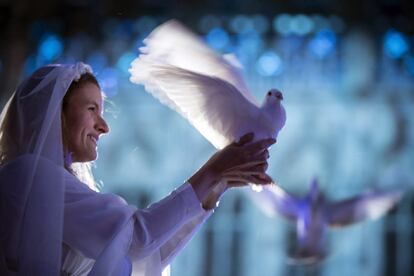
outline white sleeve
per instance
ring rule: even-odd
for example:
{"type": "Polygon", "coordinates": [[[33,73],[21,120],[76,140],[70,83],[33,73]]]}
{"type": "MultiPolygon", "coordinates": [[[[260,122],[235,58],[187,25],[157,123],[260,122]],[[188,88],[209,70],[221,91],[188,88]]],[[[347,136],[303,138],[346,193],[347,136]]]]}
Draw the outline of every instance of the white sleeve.
{"type": "MultiPolygon", "coordinates": [[[[182,250],[195,234],[206,220],[207,220],[214,211],[213,210],[207,211],[203,210],[194,217],[180,228],[176,232],[160,249],[161,264],[163,268],[164,268],[171,263],[178,253],[182,250]]],[[[193,196],[196,197],[191,185],[188,185],[193,192],[193,196]]]]}
{"type": "MultiPolygon", "coordinates": [[[[163,241],[159,246],[158,250],[153,251],[151,255],[147,255],[144,259],[140,258],[134,258],[133,265],[133,271],[139,275],[161,275],[161,272],[171,263],[176,256],[192,238],[200,227],[213,212],[213,210],[209,211],[197,207],[197,214],[190,219],[186,223],[175,228],[173,233],[168,239],[163,241]]],[[[194,208],[190,205],[198,206],[202,206],[201,205],[192,187],[188,182],[174,191],[179,194],[180,194],[187,208],[194,208]]],[[[165,199],[156,204],[164,204],[165,199]]],[[[136,241],[132,243],[136,245],[136,241]]],[[[164,273],[162,275],[169,275],[164,273]]]]}
{"type": "Polygon", "coordinates": [[[134,227],[130,252],[130,256],[136,258],[142,258],[159,248],[168,240],[185,224],[198,215],[205,212],[190,185],[186,183],[158,202],[145,209],[138,209],[134,206],[129,205],[119,196],[112,194],[101,194],[91,190],[86,185],[73,180],[66,184],[65,199],[64,224],[64,241],[79,250],[88,258],[96,258],[99,253],[118,231],[132,219],[134,227]]]}
{"type": "Polygon", "coordinates": [[[207,216],[208,213],[202,208],[200,203],[190,184],[185,183],[174,191],[167,197],[145,209],[139,210],[135,213],[135,229],[131,246],[130,254],[133,259],[140,259],[152,253],[155,249],[160,249],[161,261],[168,258],[175,252],[178,252],[185,244],[184,239],[189,240],[199,224],[203,221],[202,217],[207,216]]]}
{"type": "MultiPolygon", "coordinates": [[[[111,261],[115,263],[110,266],[117,266],[117,263],[124,262],[127,257],[133,262],[151,258],[156,261],[146,262],[159,268],[166,266],[191,238],[200,225],[211,212],[206,212],[202,207],[190,184],[184,184],[160,201],[144,209],[139,209],[126,203],[122,198],[113,194],[101,194],[91,190],[73,177],[66,182],[64,220],[64,242],[80,251],[87,257],[97,260],[96,264],[101,267],[98,271],[104,271],[111,261]],[[119,259],[115,262],[113,253],[117,254],[119,259]]],[[[158,273],[151,273],[146,275],[158,275],[158,273]]]]}

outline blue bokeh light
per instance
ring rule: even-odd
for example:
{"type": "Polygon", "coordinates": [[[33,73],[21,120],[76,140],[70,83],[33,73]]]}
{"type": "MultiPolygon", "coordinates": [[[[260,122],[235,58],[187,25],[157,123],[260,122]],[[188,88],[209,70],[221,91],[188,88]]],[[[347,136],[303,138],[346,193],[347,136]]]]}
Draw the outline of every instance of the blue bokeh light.
{"type": "Polygon", "coordinates": [[[139,18],[133,23],[132,28],[133,31],[145,36],[151,32],[157,25],[157,21],[154,17],[150,16],[143,16],[139,18]]]}
{"type": "Polygon", "coordinates": [[[411,76],[414,76],[414,56],[411,55],[404,58],[404,64],[407,71],[411,76]]]}
{"type": "Polygon", "coordinates": [[[63,45],[62,40],[58,36],[54,34],[49,34],[51,35],[47,35],[43,40],[42,39],[39,46],[38,53],[41,57],[43,59],[48,63],[52,61],[61,55],[63,50],[63,45]]]}
{"type": "Polygon", "coordinates": [[[323,29],[318,32],[310,42],[308,46],[312,54],[321,59],[324,58],[334,51],[337,41],[336,35],[331,30],[327,29],[323,29]]]}
{"type": "Polygon", "coordinates": [[[290,32],[290,26],[292,18],[293,17],[287,14],[281,14],[274,19],[273,23],[273,27],[275,31],[283,35],[288,35],[290,32]]]}
{"type": "Polygon", "coordinates": [[[290,35],[292,34],[301,36],[306,35],[314,31],[315,27],[314,19],[306,15],[301,14],[297,15],[281,14],[274,19],[273,23],[273,27],[275,31],[283,35],[290,35]]]}
{"type": "Polygon", "coordinates": [[[324,16],[316,14],[316,15],[311,16],[311,18],[314,24],[314,29],[316,32],[325,29],[331,29],[332,27],[330,21],[324,16]]]}
{"type": "Polygon", "coordinates": [[[402,57],[408,50],[408,43],[406,39],[403,34],[399,32],[394,30],[389,30],[385,35],[384,40],[384,44],[383,48],[386,55],[392,58],[397,58],[395,59],[402,57]]]}
{"type": "Polygon", "coordinates": [[[89,51],[93,49],[94,45],[94,44],[90,37],[86,34],[82,32],[76,34],[68,40],[68,43],[66,43],[65,50],[65,54],[69,55],[73,57],[78,60],[84,60],[87,55],[88,55],[89,51]]]}
{"type": "Polygon", "coordinates": [[[211,15],[207,15],[202,17],[199,23],[199,27],[202,33],[208,33],[211,29],[216,28],[221,26],[221,21],[217,16],[211,15]]]}
{"type": "Polygon", "coordinates": [[[100,84],[102,90],[108,98],[115,96],[118,92],[118,79],[117,70],[113,68],[108,67],[104,69],[103,69],[101,73],[97,74],[97,78],[100,84]]]}
{"type": "Polygon", "coordinates": [[[132,47],[131,49],[136,52],[139,52],[141,47],[142,47],[146,46],[144,44],[144,40],[146,37],[147,36],[139,35],[134,41],[131,45],[132,47]]]}
{"type": "Polygon", "coordinates": [[[281,58],[275,52],[271,51],[267,51],[260,56],[256,64],[256,69],[259,74],[266,77],[275,76],[280,75],[283,70],[283,66],[281,58]]]}
{"type": "Polygon", "coordinates": [[[344,22],[343,19],[335,15],[331,15],[329,18],[330,25],[335,32],[337,33],[341,33],[345,30],[345,26],[346,27],[344,22]]]}
{"type": "Polygon", "coordinates": [[[237,51],[240,56],[246,58],[255,57],[263,48],[264,41],[261,37],[257,32],[251,31],[251,32],[239,34],[236,38],[237,40],[238,47],[237,51]]]}
{"type": "Polygon", "coordinates": [[[86,61],[94,70],[94,71],[99,73],[100,72],[106,67],[108,62],[107,60],[107,56],[102,52],[98,51],[94,51],[87,59],[86,61]]]}
{"type": "Polygon", "coordinates": [[[118,26],[117,32],[117,36],[121,38],[121,37],[126,39],[130,38],[134,30],[134,28],[135,26],[133,21],[129,19],[123,19],[118,26]]]}
{"type": "Polygon", "coordinates": [[[116,65],[124,74],[128,74],[129,76],[129,70],[131,62],[137,57],[137,55],[132,53],[133,52],[126,52],[119,58],[116,65]]]}
{"type": "Polygon", "coordinates": [[[254,21],[244,15],[236,15],[230,22],[230,29],[234,32],[239,34],[248,32],[254,30],[254,21]]]}
{"type": "Polygon", "coordinates": [[[299,35],[305,35],[313,31],[314,25],[314,23],[308,16],[304,15],[296,15],[298,16],[294,16],[290,22],[289,28],[292,33],[299,35]]]}
{"type": "Polygon", "coordinates": [[[262,15],[258,14],[252,17],[252,25],[254,30],[260,34],[266,33],[269,29],[269,23],[266,17],[262,15]]]}
{"type": "Polygon", "coordinates": [[[61,55],[57,60],[57,63],[68,64],[73,64],[77,62],[77,61],[73,56],[66,54],[61,55]]]}
{"type": "Polygon", "coordinates": [[[213,49],[220,50],[224,49],[228,44],[230,39],[228,34],[224,29],[217,27],[211,30],[206,36],[206,41],[213,49]]]}
{"type": "Polygon", "coordinates": [[[36,56],[34,55],[30,55],[26,60],[24,66],[24,74],[27,75],[31,74],[32,73],[36,70],[38,66],[37,65],[36,56]]]}

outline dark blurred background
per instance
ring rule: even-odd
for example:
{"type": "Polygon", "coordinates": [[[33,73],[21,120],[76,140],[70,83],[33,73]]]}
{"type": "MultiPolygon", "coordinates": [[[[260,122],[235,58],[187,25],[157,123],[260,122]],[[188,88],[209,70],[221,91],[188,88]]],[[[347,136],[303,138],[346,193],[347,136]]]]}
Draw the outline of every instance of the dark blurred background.
{"type": "MultiPolygon", "coordinates": [[[[381,41],[384,35],[391,29],[408,35],[407,42],[413,42],[409,36],[414,32],[414,2],[397,0],[363,1],[352,0],[348,1],[338,1],[320,0],[310,1],[300,0],[256,1],[246,0],[200,1],[180,0],[174,1],[148,0],[142,1],[120,0],[116,1],[108,0],[100,1],[78,0],[65,0],[61,1],[45,0],[38,1],[22,0],[0,0],[0,34],[2,38],[0,47],[1,69],[1,91],[12,91],[21,75],[29,56],[34,55],[40,50],[41,43],[51,34],[55,34],[59,44],[65,46],[70,40],[85,36],[96,44],[103,43],[110,38],[121,39],[128,43],[152,28],[151,23],[159,23],[168,18],[177,18],[197,28],[203,18],[209,15],[213,15],[221,19],[223,27],[228,26],[232,18],[238,15],[250,16],[255,15],[263,17],[267,22],[267,27],[263,31],[264,35],[268,38],[278,33],[271,25],[276,16],[282,14],[320,16],[328,20],[333,16],[338,17],[342,35],[356,28],[361,28],[369,33],[375,41],[381,41]],[[147,15],[151,20],[144,20],[146,24],[138,24],[137,20],[147,15]]],[[[49,57],[45,58],[47,63],[57,58],[51,52],[49,57]]],[[[118,57],[110,56],[109,62],[114,63],[118,57]]],[[[98,46],[94,45],[84,51],[91,51],[98,46]]],[[[312,29],[302,34],[308,35],[316,30],[312,29]]]]}
{"type": "Polygon", "coordinates": [[[99,159],[95,165],[95,176],[104,192],[116,192],[141,208],[161,198],[184,181],[214,152],[214,148],[184,120],[144,92],[142,87],[129,83],[129,63],[137,56],[143,39],[158,25],[172,18],[179,19],[220,53],[235,53],[243,66],[247,82],[259,100],[273,86],[284,92],[287,123],[271,152],[269,172],[280,185],[290,192],[305,196],[312,177],[318,177],[322,191],[333,200],[340,200],[374,189],[403,189],[405,194],[401,202],[386,217],[327,232],[329,257],[319,265],[303,266],[290,264],[287,253],[295,242],[294,225],[278,216],[268,218],[250,197],[251,190],[231,191],[225,195],[219,207],[200,232],[172,265],[172,275],[188,276],[267,275],[414,275],[414,199],[414,1],[330,1],[326,0],[262,1],[241,0],[201,1],[122,0],[112,1],[63,0],[59,1],[0,0],[0,107],[4,105],[18,83],[37,68],[48,63],[68,63],[83,61],[91,65],[108,97],[105,114],[113,132],[102,140],[99,159]]]}

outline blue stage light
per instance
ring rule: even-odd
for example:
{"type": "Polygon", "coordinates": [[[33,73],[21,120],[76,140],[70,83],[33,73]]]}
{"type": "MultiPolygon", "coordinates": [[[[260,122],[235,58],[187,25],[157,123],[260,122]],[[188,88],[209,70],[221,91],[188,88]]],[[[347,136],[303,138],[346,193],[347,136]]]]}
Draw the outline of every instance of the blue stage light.
{"type": "Polygon", "coordinates": [[[251,20],[252,20],[252,24],[254,31],[258,32],[260,34],[266,33],[269,29],[269,23],[267,19],[267,18],[262,15],[258,14],[259,15],[254,15],[251,20]]]}
{"type": "Polygon", "coordinates": [[[24,69],[24,73],[26,76],[32,74],[37,68],[36,56],[35,55],[31,55],[25,60],[24,69]]]}
{"type": "Polygon", "coordinates": [[[131,37],[132,34],[135,30],[134,22],[132,20],[128,19],[123,19],[118,26],[117,32],[117,36],[120,37],[127,38],[127,39],[131,37]]]}
{"type": "Polygon", "coordinates": [[[199,23],[199,29],[204,33],[208,33],[211,29],[222,26],[221,25],[221,20],[217,17],[213,15],[207,15],[202,17],[199,23]]]}
{"type": "Polygon", "coordinates": [[[108,62],[107,59],[107,55],[99,51],[95,51],[87,58],[86,62],[92,67],[95,72],[100,72],[106,67],[108,62]]]}
{"type": "Polygon", "coordinates": [[[237,40],[238,48],[240,56],[255,56],[257,53],[262,51],[263,46],[264,42],[260,35],[256,32],[252,31],[250,32],[245,33],[237,35],[237,40]]]}
{"type": "Polygon", "coordinates": [[[118,80],[117,71],[113,68],[107,67],[99,74],[97,74],[97,78],[103,91],[107,97],[111,97],[115,96],[118,92],[118,80]]]}
{"type": "Polygon", "coordinates": [[[330,25],[332,28],[334,32],[338,33],[342,33],[345,29],[345,24],[343,20],[339,17],[335,15],[331,15],[329,18],[330,25]]]}
{"type": "Polygon", "coordinates": [[[292,16],[287,14],[281,14],[274,19],[273,23],[273,27],[275,31],[283,35],[287,35],[291,33],[291,26],[292,16]]]}
{"type": "Polygon", "coordinates": [[[231,20],[230,25],[230,29],[236,33],[245,33],[254,30],[254,22],[244,15],[237,15],[231,20]]]}
{"type": "Polygon", "coordinates": [[[225,30],[221,28],[217,27],[211,30],[206,36],[206,42],[213,48],[218,50],[222,50],[223,49],[228,45],[229,41],[229,36],[225,30]]]}
{"type": "Polygon", "coordinates": [[[334,51],[335,49],[336,43],[337,41],[335,33],[328,29],[321,29],[310,42],[308,46],[312,54],[319,58],[324,58],[334,51]]]}
{"type": "Polygon", "coordinates": [[[132,26],[133,31],[140,34],[145,36],[151,32],[157,25],[157,21],[154,17],[150,16],[142,16],[135,21],[132,26]]]}
{"type": "Polygon", "coordinates": [[[383,47],[385,54],[392,58],[399,58],[405,54],[408,50],[408,44],[406,39],[403,34],[399,32],[394,30],[390,30],[385,34],[384,41],[384,45],[383,47]]]}
{"type": "Polygon", "coordinates": [[[51,34],[49,35],[48,35],[41,41],[39,46],[38,53],[46,62],[50,62],[52,61],[61,55],[63,50],[63,44],[61,40],[57,35],[51,34]]]}
{"type": "Polygon", "coordinates": [[[136,54],[134,54],[130,52],[126,52],[118,59],[117,63],[117,67],[124,73],[129,75],[129,70],[131,62],[137,57],[136,54]]]}
{"type": "Polygon", "coordinates": [[[270,51],[263,53],[259,58],[256,64],[256,68],[259,74],[266,77],[275,76],[280,75],[283,70],[283,66],[281,58],[274,52],[270,51]]]}
{"type": "Polygon", "coordinates": [[[404,64],[407,71],[411,76],[414,76],[414,56],[410,55],[411,56],[406,56],[404,59],[404,64]]]}
{"type": "Polygon", "coordinates": [[[326,29],[330,29],[332,28],[331,24],[328,19],[324,16],[316,14],[316,15],[311,16],[311,20],[313,21],[314,25],[314,30],[315,32],[326,29]]]}
{"type": "Polygon", "coordinates": [[[77,61],[73,56],[69,55],[66,55],[64,54],[60,56],[56,61],[57,63],[68,64],[72,64],[77,62],[77,61]]]}
{"type": "Polygon", "coordinates": [[[298,35],[305,35],[313,31],[314,25],[314,23],[308,16],[304,15],[298,15],[293,17],[290,21],[290,25],[289,29],[294,33],[298,35]]]}

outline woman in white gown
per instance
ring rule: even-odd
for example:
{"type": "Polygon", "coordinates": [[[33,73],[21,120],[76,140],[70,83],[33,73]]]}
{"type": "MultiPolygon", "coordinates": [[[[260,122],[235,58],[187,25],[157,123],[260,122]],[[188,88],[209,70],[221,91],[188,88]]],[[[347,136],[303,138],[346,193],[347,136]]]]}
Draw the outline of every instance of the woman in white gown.
{"type": "Polygon", "coordinates": [[[267,167],[268,147],[276,141],[269,139],[249,144],[253,135],[248,135],[213,155],[202,168],[164,199],[145,209],[139,209],[126,203],[122,198],[113,194],[103,194],[96,191],[89,163],[97,158],[97,143],[101,135],[110,131],[102,115],[102,94],[88,64],[78,63],[73,65],[51,65],[40,68],[21,84],[5,106],[0,118],[0,275],[132,275],[160,275],[209,215],[223,192],[233,186],[243,186],[250,182],[261,184],[269,183],[272,179],[264,173],[267,167]]]}

